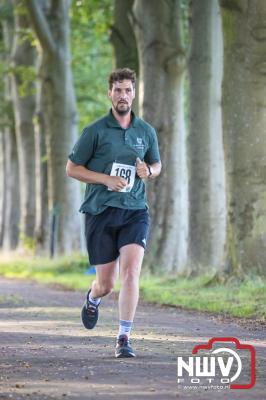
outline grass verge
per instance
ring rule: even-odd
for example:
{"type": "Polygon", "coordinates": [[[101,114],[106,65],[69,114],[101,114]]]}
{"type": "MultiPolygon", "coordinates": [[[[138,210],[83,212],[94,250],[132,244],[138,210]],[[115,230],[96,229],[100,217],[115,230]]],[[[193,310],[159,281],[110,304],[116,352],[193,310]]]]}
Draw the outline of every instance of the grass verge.
{"type": "MultiPolygon", "coordinates": [[[[245,276],[240,279],[231,279],[223,284],[211,279],[210,275],[205,274],[198,277],[189,278],[181,277],[174,277],[156,276],[150,275],[144,272],[141,279],[140,290],[142,299],[151,302],[175,306],[180,306],[187,309],[220,313],[236,317],[255,318],[261,320],[266,320],[266,279],[258,276],[245,276]]],[[[87,258],[79,256],[64,257],[53,260],[42,258],[0,260],[0,275],[11,278],[32,279],[45,284],[58,284],[70,289],[86,291],[93,279],[95,275],[86,275],[85,272],[88,267],[87,258]]],[[[115,292],[119,290],[119,284],[116,284],[115,292]]]]}

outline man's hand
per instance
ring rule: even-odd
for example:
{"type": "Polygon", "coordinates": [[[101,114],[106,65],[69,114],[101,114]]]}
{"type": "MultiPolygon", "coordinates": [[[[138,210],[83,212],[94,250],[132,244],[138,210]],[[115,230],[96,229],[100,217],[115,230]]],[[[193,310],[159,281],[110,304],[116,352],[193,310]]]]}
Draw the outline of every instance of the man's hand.
{"type": "Polygon", "coordinates": [[[136,160],[136,172],[139,177],[139,178],[144,179],[150,176],[149,170],[146,163],[144,161],[142,162],[138,157],[136,160]]]}
{"type": "Polygon", "coordinates": [[[127,187],[127,182],[124,178],[117,176],[107,176],[106,179],[105,185],[110,189],[113,191],[117,191],[118,192],[122,190],[126,185],[127,187]]]}

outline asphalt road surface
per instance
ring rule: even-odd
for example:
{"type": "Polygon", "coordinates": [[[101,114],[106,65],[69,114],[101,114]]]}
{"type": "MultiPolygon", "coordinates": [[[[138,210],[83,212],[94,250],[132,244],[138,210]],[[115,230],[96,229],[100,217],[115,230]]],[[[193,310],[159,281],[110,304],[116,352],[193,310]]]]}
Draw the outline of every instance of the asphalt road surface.
{"type": "Polygon", "coordinates": [[[100,317],[97,327],[90,332],[83,328],[80,318],[80,310],[86,294],[37,284],[33,282],[0,278],[0,399],[33,400],[84,399],[150,400],[195,399],[266,400],[266,353],[265,326],[252,322],[248,323],[209,314],[186,311],[176,308],[146,304],[141,302],[138,308],[132,335],[132,345],[138,357],[131,359],[115,359],[114,354],[115,338],[117,331],[117,297],[112,295],[105,298],[100,307],[100,317]],[[232,390],[186,390],[177,386],[177,356],[192,356],[191,352],[195,345],[206,342],[213,337],[236,337],[243,343],[254,345],[256,352],[256,384],[252,389],[232,390]]]}

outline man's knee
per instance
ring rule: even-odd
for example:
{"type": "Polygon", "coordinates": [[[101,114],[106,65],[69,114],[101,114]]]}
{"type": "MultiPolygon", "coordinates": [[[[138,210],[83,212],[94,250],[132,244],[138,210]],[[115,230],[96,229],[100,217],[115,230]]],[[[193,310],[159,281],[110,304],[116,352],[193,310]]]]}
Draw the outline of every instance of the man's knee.
{"type": "Polygon", "coordinates": [[[125,268],[122,274],[121,279],[124,283],[131,284],[131,283],[133,284],[139,280],[140,268],[140,266],[138,265],[132,265],[126,268],[125,268]]]}
{"type": "Polygon", "coordinates": [[[102,296],[103,296],[107,295],[111,293],[114,287],[114,284],[116,284],[112,281],[103,281],[105,282],[100,282],[98,283],[100,287],[101,293],[102,291],[102,296]]]}

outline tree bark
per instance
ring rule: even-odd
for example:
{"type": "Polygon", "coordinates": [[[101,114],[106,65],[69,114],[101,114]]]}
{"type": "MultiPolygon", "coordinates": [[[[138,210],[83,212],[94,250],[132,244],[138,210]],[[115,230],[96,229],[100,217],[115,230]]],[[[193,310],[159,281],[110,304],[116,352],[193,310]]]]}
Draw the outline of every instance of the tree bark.
{"type": "MultiPolygon", "coordinates": [[[[4,231],[4,224],[5,206],[6,208],[5,199],[6,174],[5,167],[5,145],[4,136],[3,117],[1,117],[0,139],[0,249],[3,245],[4,231]]],[[[1,25],[0,38],[0,44],[2,49],[3,49],[0,53],[0,61],[2,65],[5,61],[4,46],[2,27],[1,25]]],[[[3,104],[5,104],[5,93],[4,95],[5,88],[3,83],[1,83],[0,91],[1,89],[0,97],[1,107],[2,111],[4,108],[3,104]]]]}
{"type": "Polygon", "coordinates": [[[187,179],[187,171],[183,98],[183,86],[185,66],[185,57],[180,35],[180,2],[176,0],[156,2],[149,0],[136,0],[134,4],[134,25],[137,39],[140,67],[140,107],[143,118],[154,126],[158,135],[163,168],[161,176],[149,185],[149,197],[152,220],[150,244],[149,264],[155,268],[159,266],[165,270],[171,272],[181,271],[186,267],[187,259],[188,216],[187,205],[188,198],[187,179]]]}
{"type": "Polygon", "coordinates": [[[5,209],[6,205],[5,198],[6,176],[5,165],[4,159],[5,161],[5,151],[4,134],[2,130],[0,132],[0,247],[1,249],[3,245],[4,231],[4,221],[5,209]]]}
{"type": "Polygon", "coordinates": [[[4,233],[3,242],[3,250],[8,251],[13,250],[17,248],[19,240],[19,222],[20,218],[19,189],[18,181],[19,169],[15,131],[11,128],[7,127],[4,132],[5,150],[4,160],[5,166],[5,171],[7,175],[7,179],[5,181],[5,205],[4,224],[3,229],[4,233]]]}
{"type": "Polygon", "coordinates": [[[20,204],[20,220],[19,224],[20,232],[20,247],[22,248],[30,244],[29,240],[33,241],[34,236],[35,216],[35,153],[34,134],[33,117],[35,109],[35,104],[34,83],[32,79],[28,81],[26,86],[23,90],[21,85],[25,85],[25,76],[23,79],[23,74],[27,75],[34,69],[35,56],[35,52],[29,39],[23,39],[23,35],[29,24],[26,12],[16,12],[16,7],[21,2],[17,1],[13,1],[14,5],[14,13],[15,31],[11,56],[12,73],[11,77],[12,87],[12,99],[14,108],[16,139],[17,143],[19,166],[19,182],[20,204]]]}
{"type": "Polygon", "coordinates": [[[133,29],[130,22],[130,15],[132,18],[132,9],[134,0],[115,0],[114,7],[114,22],[111,29],[111,35],[110,39],[114,47],[116,67],[118,68],[127,67],[134,69],[137,74],[138,72],[138,57],[136,40],[133,29]]]}
{"type": "Polygon", "coordinates": [[[65,166],[67,157],[77,138],[77,115],[70,61],[69,36],[69,22],[68,13],[70,2],[61,0],[51,2],[51,7],[43,9],[42,3],[35,0],[30,0],[25,3],[28,8],[33,27],[40,43],[43,60],[42,66],[41,77],[43,84],[42,90],[47,154],[48,166],[48,197],[49,211],[57,220],[57,237],[58,241],[57,252],[62,253],[67,253],[80,248],[80,218],[77,211],[80,204],[80,186],[78,182],[65,178],[65,166]]]}
{"type": "MultiPolygon", "coordinates": [[[[6,123],[3,132],[3,149],[4,177],[4,200],[4,215],[2,224],[3,230],[2,246],[5,251],[8,251],[16,249],[19,239],[20,202],[18,179],[19,173],[17,147],[14,124],[14,119],[11,95],[11,80],[10,75],[6,75],[4,81],[4,96],[7,107],[6,123]]],[[[2,21],[2,26],[4,46],[7,57],[6,62],[7,66],[10,62],[9,57],[14,35],[12,22],[8,19],[2,21]]]]}
{"type": "Polygon", "coordinates": [[[225,227],[226,218],[225,181],[225,171],[222,135],[221,95],[222,73],[222,56],[223,48],[222,39],[221,20],[218,0],[191,0],[191,51],[189,63],[190,98],[190,127],[188,145],[189,149],[190,173],[189,197],[190,201],[190,238],[189,242],[191,263],[196,268],[200,265],[206,267],[212,267],[220,271],[224,265],[225,227]]]}
{"type": "MultiPolygon", "coordinates": [[[[35,159],[36,181],[36,212],[35,227],[36,249],[36,254],[47,253],[49,249],[49,223],[48,200],[48,182],[47,159],[47,153],[45,139],[45,130],[44,115],[45,111],[43,101],[43,81],[38,78],[36,85],[36,112],[35,135],[35,159]]],[[[39,54],[38,77],[42,76],[43,59],[41,54],[39,54]]]]}
{"type": "MultiPolygon", "coordinates": [[[[138,53],[137,49],[137,45],[135,36],[134,31],[131,25],[130,20],[132,20],[132,9],[134,0],[115,0],[114,7],[114,22],[111,29],[111,34],[110,39],[114,49],[115,59],[115,67],[120,68],[127,67],[132,69],[136,72],[137,78],[139,76],[138,53]]],[[[137,115],[139,111],[138,106],[139,102],[138,97],[138,81],[136,84],[136,96],[133,105],[133,110],[137,115]]]]}
{"type": "MultiPolygon", "coordinates": [[[[45,106],[44,102],[45,84],[45,71],[46,67],[44,63],[45,61],[42,51],[39,50],[37,60],[37,73],[36,92],[35,141],[35,152],[36,174],[36,215],[35,226],[36,248],[37,254],[47,253],[49,250],[49,221],[48,198],[48,161],[45,134],[45,106]]],[[[49,4],[47,0],[41,0],[39,3],[43,12],[47,12],[49,9],[49,4]]]]}
{"type": "Polygon", "coordinates": [[[265,76],[266,72],[265,61],[266,31],[266,2],[259,0],[233,0],[229,1],[221,1],[224,39],[224,62],[223,95],[222,100],[227,186],[227,220],[228,224],[226,245],[228,270],[236,273],[240,267],[250,270],[250,268],[261,267],[266,264],[266,199],[265,182],[266,160],[265,150],[266,146],[266,115],[265,111],[266,103],[266,93],[265,76]]]}

